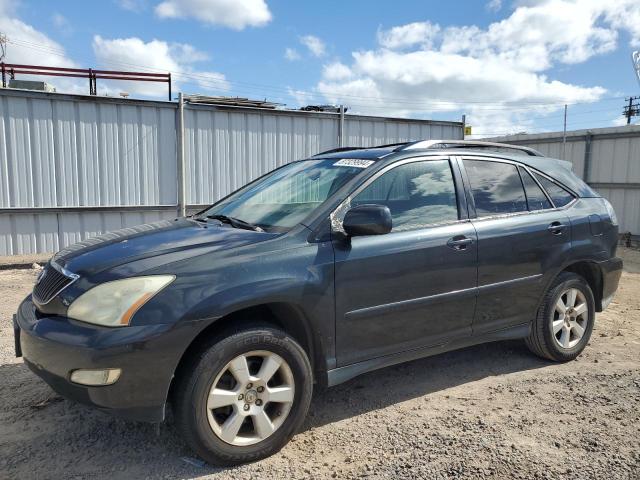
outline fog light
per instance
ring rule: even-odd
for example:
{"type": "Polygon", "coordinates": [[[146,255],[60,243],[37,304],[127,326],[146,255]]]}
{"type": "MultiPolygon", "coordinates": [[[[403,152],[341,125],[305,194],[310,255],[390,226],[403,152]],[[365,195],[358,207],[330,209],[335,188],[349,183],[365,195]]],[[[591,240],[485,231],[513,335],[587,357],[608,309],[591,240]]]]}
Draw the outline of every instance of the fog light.
{"type": "Polygon", "coordinates": [[[121,369],[118,368],[114,369],[97,369],[93,370],[85,369],[81,369],[73,371],[70,378],[72,382],[79,384],[90,386],[99,386],[110,385],[116,382],[119,378],[121,373],[121,369]]]}

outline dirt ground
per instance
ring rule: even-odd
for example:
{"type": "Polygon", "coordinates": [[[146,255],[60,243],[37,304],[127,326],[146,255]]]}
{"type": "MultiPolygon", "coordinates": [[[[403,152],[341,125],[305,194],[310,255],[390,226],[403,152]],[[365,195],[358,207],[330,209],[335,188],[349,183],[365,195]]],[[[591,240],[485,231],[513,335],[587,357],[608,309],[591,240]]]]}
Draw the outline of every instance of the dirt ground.
{"type": "Polygon", "coordinates": [[[315,394],[308,420],[300,433],[277,455],[257,463],[229,469],[217,469],[201,464],[181,441],[170,421],[160,426],[126,422],[60,398],[13,356],[11,316],[32,286],[36,270],[2,270],[0,278],[0,478],[111,478],[221,479],[236,478],[436,478],[640,479],[640,252],[624,251],[626,267],[616,299],[605,313],[599,314],[590,345],[577,360],[566,364],[553,364],[531,356],[521,342],[495,343],[461,350],[366,374],[343,385],[315,394]]]}

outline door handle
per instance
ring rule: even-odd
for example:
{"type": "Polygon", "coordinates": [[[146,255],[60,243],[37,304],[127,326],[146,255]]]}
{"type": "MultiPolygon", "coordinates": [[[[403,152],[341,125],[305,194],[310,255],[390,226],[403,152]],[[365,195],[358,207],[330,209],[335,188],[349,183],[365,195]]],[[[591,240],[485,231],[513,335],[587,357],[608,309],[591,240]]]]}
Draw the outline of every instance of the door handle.
{"type": "Polygon", "coordinates": [[[554,221],[548,226],[547,230],[551,233],[555,235],[560,235],[562,234],[564,229],[568,226],[561,223],[562,222],[554,221]]]}
{"type": "Polygon", "coordinates": [[[447,242],[447,246],[455,250],[466,250],[467,246],[473,243],[473,239],[463,235],[459,235],[451,238],[447,242]]]}

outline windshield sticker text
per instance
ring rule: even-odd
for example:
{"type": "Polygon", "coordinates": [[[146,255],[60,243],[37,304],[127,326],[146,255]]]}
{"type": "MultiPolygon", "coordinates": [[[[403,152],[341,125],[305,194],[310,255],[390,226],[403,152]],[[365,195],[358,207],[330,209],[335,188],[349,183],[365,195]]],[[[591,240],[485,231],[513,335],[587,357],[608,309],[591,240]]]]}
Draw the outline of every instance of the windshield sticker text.
{"type": "Polygon", "coordinates": [[[355,167],[358,168],[366,168],[375,162],[371,160],[357,159],[344,159],[340,160],[333,164],[333,166],[355,167]]]}

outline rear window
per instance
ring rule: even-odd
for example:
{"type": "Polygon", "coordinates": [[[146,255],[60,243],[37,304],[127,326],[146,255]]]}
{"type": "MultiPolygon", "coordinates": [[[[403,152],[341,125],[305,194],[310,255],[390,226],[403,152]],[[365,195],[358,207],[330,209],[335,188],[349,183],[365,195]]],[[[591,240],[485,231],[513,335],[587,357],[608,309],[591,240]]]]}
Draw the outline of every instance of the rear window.
{"type": "Polygon", "coordinates": [[[543,176],[533,172],[536,178],[547,192],[551,198],[556,208],[562,207],[570,203],[575,197],[565,189],[543,176]]]}
{"type": "Polygon", "coordinates": [[[549,209],[553,207],[549,200],[541,188],[524,168],[519,168],[526,194],[529,208],[530,211],[549,209]]]}
{"type": "Polygon", "coordinates": [[[527,204],[524,189],[516,166],[511,164],[490,161],[468,160],[463,161],[470,183],[477,216],[482,217],[527,211],[527,204]]]}

